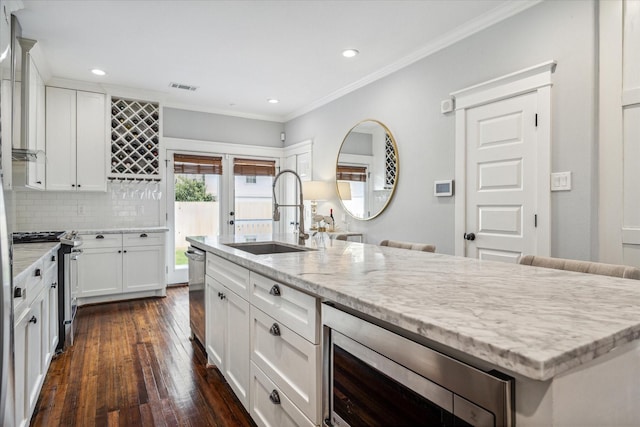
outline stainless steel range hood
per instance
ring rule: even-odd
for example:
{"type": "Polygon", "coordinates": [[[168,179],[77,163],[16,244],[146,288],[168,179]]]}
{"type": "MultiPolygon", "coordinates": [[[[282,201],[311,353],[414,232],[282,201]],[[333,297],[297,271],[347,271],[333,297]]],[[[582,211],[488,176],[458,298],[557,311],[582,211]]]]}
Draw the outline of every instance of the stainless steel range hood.
{"type": "Polygon", "coordinates": [[[22,37],[22,29],[16,17],[12,14],[12,59],[13,63],[12,72],[13,94],[12,113],[13,111],[12,161],[22,161],[33,162],[37,161],[39,156],[44,156],[44,152],[33,148],[29,146],[29,111],[30,107],[29,103],[31,86],[27,83],[30,82],[29,52],[38,41],[22,37]]]}

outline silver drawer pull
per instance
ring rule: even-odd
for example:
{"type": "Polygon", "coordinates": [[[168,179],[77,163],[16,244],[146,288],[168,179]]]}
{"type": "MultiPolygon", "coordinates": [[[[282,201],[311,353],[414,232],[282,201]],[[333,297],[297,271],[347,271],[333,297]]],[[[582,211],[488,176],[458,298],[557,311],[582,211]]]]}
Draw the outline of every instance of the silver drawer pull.
{"type": "Polygon", "coordinates": [[[276,284],[274,284],[271,289],[269,293],[274,296],[281,296],[281,292],[279,286],[276,284]]]}
{"type": "Polygon", "coordinates": [[[269,333],[274,336],[280,336],[281,334],[279,326],[277,323],[274,323],[269,330],[269,333]]]}
{"type": "Polygon", "coordinates": [[[279,393],[278,394],[277,390],[274,390],[270,393],[269,398],[273,404],[281,404],[279,393]]]}

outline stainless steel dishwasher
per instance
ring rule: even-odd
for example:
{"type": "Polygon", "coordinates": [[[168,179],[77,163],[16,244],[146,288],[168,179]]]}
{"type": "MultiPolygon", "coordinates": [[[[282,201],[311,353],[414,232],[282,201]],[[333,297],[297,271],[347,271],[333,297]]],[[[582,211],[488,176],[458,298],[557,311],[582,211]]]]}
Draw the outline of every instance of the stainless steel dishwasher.
{"type": "Polygon", "coordinates": [[[185,254],[188,258],[189,286],[189,307],[190,319],[191,337],[198,340],[203,347],[205,346],[205,252],[190,246],[185,254]]]}

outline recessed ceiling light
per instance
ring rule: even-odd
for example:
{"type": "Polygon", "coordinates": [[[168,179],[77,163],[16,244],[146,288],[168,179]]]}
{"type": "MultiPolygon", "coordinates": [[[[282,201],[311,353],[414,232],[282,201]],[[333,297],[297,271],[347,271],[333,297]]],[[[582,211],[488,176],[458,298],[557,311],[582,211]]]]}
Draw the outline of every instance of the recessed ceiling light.
{"type": "Polygon", "coordinates": [[[101,76],[105,76],[106,74],[106,72],[100,69],[92,69],[91,71],[94,75],[101,76]]]}
{"type": "Polygon", "coordinates": [[[351,58],[359,54],[359,51],[355,49],[347,49],[342,52],[342,55],[347,58],[351,58]]]}
{"type": "Polygon", "coordinates": [[[276,104],[279,103],[279,100],[274,98],[271,98],[267,100],[268,102],[272,104],[276,104]]]}

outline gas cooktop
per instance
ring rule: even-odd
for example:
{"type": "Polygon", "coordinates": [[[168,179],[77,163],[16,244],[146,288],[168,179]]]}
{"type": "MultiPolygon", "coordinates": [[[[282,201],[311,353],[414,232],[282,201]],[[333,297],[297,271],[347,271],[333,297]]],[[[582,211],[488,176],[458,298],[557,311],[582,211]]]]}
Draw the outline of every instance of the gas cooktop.
{"type": "Polygon", "coordinates": [[[46,231],[42,232],[13,232],[13,243],[30,243],[53,242],[58,242],[65,233],[64,231],[46,231]]]}

